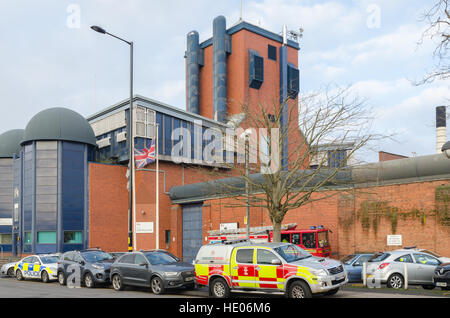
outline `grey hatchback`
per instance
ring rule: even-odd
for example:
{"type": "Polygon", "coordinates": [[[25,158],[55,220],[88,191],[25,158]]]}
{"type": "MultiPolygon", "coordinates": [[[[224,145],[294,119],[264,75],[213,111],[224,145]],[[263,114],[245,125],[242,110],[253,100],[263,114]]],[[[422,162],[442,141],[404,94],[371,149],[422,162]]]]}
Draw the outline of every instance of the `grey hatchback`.
{"type": "Polygon", "coordinates": [[[164,250],[153,250],[149,251],[144,251],[127,253],[119,257],[111,267],[110,278],[113,288],[118,291],[123,289],[126,285],[137,286],[150,287],[154,294],[163,294],[169,288],[174,288],[185,287],[191,289],[195,287],[194,282],[195,270],[192,264],[183,262],[178,258],[172,254],[164,250]]]}

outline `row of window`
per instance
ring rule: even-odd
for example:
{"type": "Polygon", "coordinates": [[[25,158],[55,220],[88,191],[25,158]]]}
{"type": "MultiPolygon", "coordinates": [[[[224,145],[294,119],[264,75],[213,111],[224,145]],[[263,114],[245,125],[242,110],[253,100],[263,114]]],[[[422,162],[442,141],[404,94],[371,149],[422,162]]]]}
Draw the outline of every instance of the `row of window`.
{"type": "MultiPolygon", "coordinates": [[[[56,244],[56,231],[41,231],[37,233],[37,244],[56,244]]],[[[64,231],[64,244],[83,244],[82,235],[82,231],[64,231]]],[[[25,244],[32,244],[32,237],[31,232],[25,232],[25,244]]]]}
{"type": "MultiPolygon", "coordinates": [[[[279,260],[279,259],[275,254],[270,251],[263,249],[258,249],[257,252],[257,264],[266,265],[272,265],[272,261],[275,260],[279,260]]],[[[241,249],[237,251],[236,258],[236,262],[240,264],[253,264],[253,257],[254,249],[241,249]]]]}

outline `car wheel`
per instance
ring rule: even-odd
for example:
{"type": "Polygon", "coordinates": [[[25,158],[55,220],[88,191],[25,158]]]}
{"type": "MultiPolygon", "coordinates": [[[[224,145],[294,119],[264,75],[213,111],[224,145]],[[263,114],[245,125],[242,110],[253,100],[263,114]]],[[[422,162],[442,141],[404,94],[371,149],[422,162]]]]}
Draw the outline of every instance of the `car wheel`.
{"type": "Polygon", "coordinates": [[[123,286],[122,280],[119,274],[114,274],[112,278],[112,285],[115,291],[120,291],[124,289],[124,284],[123,286]]]}
{"type": "Polygon", "coordinates": [[[58,276],[58,281],[60,285],[65,285],[66,283],[66,278],[64,272],[60,271],[57,276],[58,276]]]}
{"type": "Polygon", "coordinates": [[[47,272],[48,271],[42,271],[41,276],[41,278],[42,282],[47,283],[49,282],[49,276],[47,272]]]}
{"type": "Polygon", "coordinates": [[[330,296],[334,295],[339,291],[339,287],[334,289],[328,291],[328,292],[325,293],[325,295],[330,296]]]}
{"type": "Polygon", "coordinates": [[[16,276],[17,280],[21,281],[22,280],[24,279],[22,272],[20,269],[17,269],[16,272],[16,276]]]}
{"type": "Polygon", "coordinates": [[[13,277],[14,275],[14,267],[10,267],[12,268],[9,268],[7,272],[7,276],[13,277]]]}
{"type": "Polygon", "coordinates": [[[210,295],[216,298],[229,298],[230,296],[230,289],[227,283],[224,279],[220,278],[215,278],[210,285],[210,295]]]}
{"type": "Polygon", "coordinates": [[[291,298],[310,298],[313,296],[309,287],[305,282],[297,280],[290,284],[288,291],[288,297],[291,298]]]}
{"type": "Polygon", "coordinates": [[[422,288],[428,290],[432,290],[436,287],[433,285],[422,285],[422,288]]]}
{"type": "Polygon", "coordinates": [[[95,284],[94,279],[91,273],[86,273],[84,277],[84,284],[87,288],[91,288],[95,287],[95,284]]]}
{"type": "Polygon", "coordinates": [[[158,295],[163,294],[165,290],[164,287],[162,279],[156,276],[151,281],[151,289],[154,294],[158,295]]]}
{"type": "Polygon", "coordinates": [[[387,282],[387,286],[390,288],[397,289],[401,289],[404,285],[404,281],[403,277],[399,274],[393,274],[388,278],[387,282]]]}

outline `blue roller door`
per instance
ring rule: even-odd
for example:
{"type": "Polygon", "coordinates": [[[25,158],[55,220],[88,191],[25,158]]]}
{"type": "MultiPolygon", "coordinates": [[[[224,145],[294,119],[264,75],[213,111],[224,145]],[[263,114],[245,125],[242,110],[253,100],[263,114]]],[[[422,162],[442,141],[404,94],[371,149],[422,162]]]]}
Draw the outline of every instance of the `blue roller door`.
{"type": "Polygon", "coordinates": [[[195,257],[197,253],[203,242],[202,237],[203,232],[202,225],[202,203],[198,203],[196,204],[184,205],[183,208],[183,260],[187,262],[191,262],[195,257]]]}

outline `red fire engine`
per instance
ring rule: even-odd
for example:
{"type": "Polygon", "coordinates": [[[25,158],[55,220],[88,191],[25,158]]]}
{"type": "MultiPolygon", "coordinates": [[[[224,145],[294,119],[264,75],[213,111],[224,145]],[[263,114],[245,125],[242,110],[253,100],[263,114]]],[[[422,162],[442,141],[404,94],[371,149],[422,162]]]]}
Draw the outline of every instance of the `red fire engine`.
{"type": "MultiPolygon", "coordinates": [[[[328,234],[329,230],[320,225],[318,226],[312,226],[308,229],[296,229],[296,224],[291,224],[282,228],[281,235],[281,241],[291,243],[297,245],[315,256],[324,257],[331,257],[331,248],[329,243],[328,234]]],[[[212,231],[209,233],[213,234],[208,237],[208,241],[211,243],[227,240],[232,240],[245,239],[247,238],[246,234],[240,231],[242,233],[216,233],[220,231],[212,231]]],[[[250,240],[256,242],[269,242],[273,241],[273,232],[269,226],[262,234],[261,232],[261,228],[250,230],[250,240]]]]}

